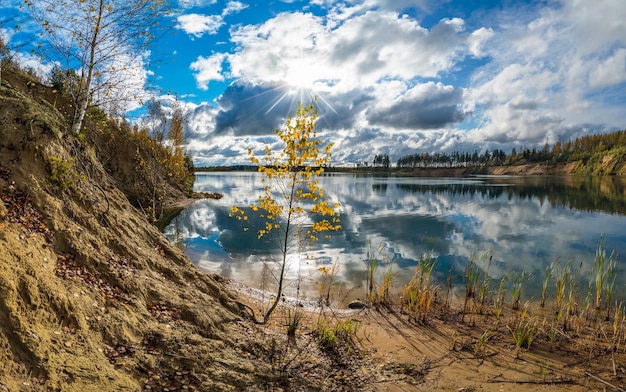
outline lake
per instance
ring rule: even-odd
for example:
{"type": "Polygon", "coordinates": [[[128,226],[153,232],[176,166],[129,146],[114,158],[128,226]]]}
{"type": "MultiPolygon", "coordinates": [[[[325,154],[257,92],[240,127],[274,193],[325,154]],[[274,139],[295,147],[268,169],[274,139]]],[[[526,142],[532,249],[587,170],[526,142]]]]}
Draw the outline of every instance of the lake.
{"type": "MultiPolygon", "coordinates": [[[[436,260],[433,279],[444,287],[451,281],[455,290],[463,292],[465,268],[473,256],[494,281],[492,288],[505,274],[511,278],[524,272],[531,275],[524,287],[524,298],[538,298],[546,267],[557,260],[562,266],[569,262],[573,271],[579,275],[580,295],[587,293],[587,281],[599,243],[622,263],[626,252],[626,179],[613,177],[481,176],[466,178],[422,178],[341,174],[327,174],[319,179],[328,199],[340,203],[342,230],[289,255],[287,294],[317,298],[320,268],[336,265],[338,269],[334,299],[364,297],[367,278],[366,260],[373,255],[379,262],[378,276],[391,268],[395,274],[395,285],[399,287],[410,279],[420,258],[431,254],[436,260]]],[[[229,216],[231,206],[246,207],[256,200],[263,190],[262,177],[254,172],[197,173],[195,191],[218,192],[225,196],[219,200],[200,200],[177,215],[164,230],[167,237],[184,248],[186,253],[199,268],[262,289],[272,289],[275,262],[279,257],[276,246],[269,238],[258,239],[253,230],[244,231],[240,223],[229,216]]],[[[620,264],[615,293],[624,299],[625,269],[620,264]]],[[[555,293],[552,283],[549,292],[555,293]]]]}

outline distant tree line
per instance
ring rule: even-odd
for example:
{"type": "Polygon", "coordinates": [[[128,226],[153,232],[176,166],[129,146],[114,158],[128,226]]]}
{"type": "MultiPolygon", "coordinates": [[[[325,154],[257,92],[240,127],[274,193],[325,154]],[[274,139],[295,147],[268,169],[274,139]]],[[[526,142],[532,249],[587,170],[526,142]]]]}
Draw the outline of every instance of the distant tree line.
{"type": "Polygon", "coordinates": [[[397,167],[411,168],[424,167],[464,167],[473,166],[496,165],[501,165],[505,163],[507,155],[501,150],[495,149],[492,151],[486,151],[480,155],[477,150],[472,153],[455,151],[451,153],[440,152],[434,153],[416,153],[407,155],[401,158],[397,162],[397,167]]]}
{"type": "MultiPolygon", "coordinates": [[[[511,165],[527,163],[562,163],[580,161],[584,163],[598,154],[605,154],[609,152],[626,154],[626,130],[621,130],[606,134],[597,134],[580,137],[566,142],[557,142],[552,146],[547,143],[542,147],[524,148],[518,152],[514,147],[508,155],[502,150],[496,149],[480,153],[476,150],[472,153],[455,151],[451,153],[442,152],[430,153],[426,152],[409,154],[398,159],[397,164],[398,168],[439,167],[463,167],[511,165]]],[[[377,155],[374,160],[374,166],[382,166],[377,164],[381,158],[377,155]]]]}
{"type": "Polygon", "coordinates": [[[390,160],[388,155],[386,154],[379,154],[377,155],[376,155],[373,161],[373,166],[378,167],[390,168],[390,160]]]}

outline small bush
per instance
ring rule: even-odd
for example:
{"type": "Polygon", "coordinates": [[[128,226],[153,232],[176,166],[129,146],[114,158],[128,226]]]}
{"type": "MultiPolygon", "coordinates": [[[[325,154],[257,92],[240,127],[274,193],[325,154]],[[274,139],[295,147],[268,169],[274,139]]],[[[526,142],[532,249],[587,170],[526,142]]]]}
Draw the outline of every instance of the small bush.
{"type": "Polygon", "coordinates": [[[299,327],[304,315],[303,311],[293,310],[295,311],[289,310],[285,318],[285,325],[287,329],[287,335],[290,337],[295,337],[296,332],[299,327]]]}
{"type": "Polygon", "coordinates": [[[322,347],[331,351],[337,351],[340,346],[347,346],[349,351],[353,344],[353,337],[358,328],[357,322],[351,318],[344,321],[338,320],[333,324],[328,322],[325,318],[319,318],[317,325],[317,329],[318,339],[322,347]]]}
{"type": "Polygon", "coordinates": [[[56,157],[51,157],[49,162],[50,170],[50,180],[57,184],[61,190],[65,190],[69,188],[74,185],[76,181],[79,177],[74,168],[75,158],[69,158],[66,162],[60,158],[56,157]]]}

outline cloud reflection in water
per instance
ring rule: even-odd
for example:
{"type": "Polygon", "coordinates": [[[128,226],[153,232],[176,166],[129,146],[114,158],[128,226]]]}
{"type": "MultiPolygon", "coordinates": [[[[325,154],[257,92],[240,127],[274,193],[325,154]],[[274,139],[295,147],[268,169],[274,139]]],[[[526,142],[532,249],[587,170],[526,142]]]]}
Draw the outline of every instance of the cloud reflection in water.
{"type": "MultiPolygon", "coordinates": [[[[626,201],[622,201],[626,186],[618,179],[581,179],[545,177],[520,178],[516,177],[476,177],[465,179],[434,179],[362,176],[330,174],[320,179],[320,183],[329,198],[341,204],[343,230],[332,235],[330,239],[322,239],[301,255],[291,255],[287,275],[291,284],[287,294],[294,294],[296,277],[303,276],[306,296],[317,296],[315,281],[320,278],[319,268],[337,262],[339,266],[338,280],[362,296],[366,278],[365,260],[369,249],[383,244],[380,259],[399,273],[397,284],[408,281],[421,255],[432,251],[438,260],[433,276],[444,286],[450,273],[454,282],[462,284],[465,267],[472,253],[481,254],[487,250],[494,256],[489,273],[496,279],[523,271],[532,274],[526,293],[538,292],[545,267],[558,257],[564,261],[572,259],[577,269],[582,263],[581,276],[586,277],[592,266],[595,250],[602,235],[609,252],[615,251],[620,261],[626,253],[626,201]],[[597,181],[611,181],[608,185],[597,181]]],[[[261,177],[256,173],[198,173],[195,190],[223,193],[222,200],[201,200],[185,210],[166,227],[165,233],[171,240],[183,243],[187,254],[200,268],[259,287],[273,282],[263,267],[279,259],[276,246],[267,238],[258,239],[254,230],[244,232],[239,222],[229,217],[231,204],[243,208],[254,202],[262,191],[261,177]]],[[[617,294],[624,295],[624,273],[620,272],[617,294]]]]}

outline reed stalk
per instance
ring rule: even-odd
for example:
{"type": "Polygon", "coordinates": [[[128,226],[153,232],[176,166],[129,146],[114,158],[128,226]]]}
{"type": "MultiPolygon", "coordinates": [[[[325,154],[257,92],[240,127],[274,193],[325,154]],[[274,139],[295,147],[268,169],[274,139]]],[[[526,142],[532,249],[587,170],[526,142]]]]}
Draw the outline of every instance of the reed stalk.
{"type": "Polygon", "coordinates": [[[570,259],[563,267],[558,259],[557,259],[552,267],[555,279],[556,297],[556,306],[557,312],[561,310],[563,306],[565,298],[565,290],[570,278],[571,270],[570,266],[572,261],[570,259]]]}
{"type": "Polygon", "coordinates": [[[608,321],[610,317],[611,302],[614,294],[615,282],[617,274],[617,260],[612,253],[609,259],[607,267],[608,268],[607,273],[606,301],[606,315],[605,319],[608,321]]]}
{"type": "Polygon", "coordinates": [[[504,303],[506,291],[506,284],[509,276],[505,274],[501,279],[499,285],[497,294],[495,298],[494,304],[496,320],[499,322],[500,320],[504,303]]]}
{"type": "Polygon", "coordinates": [[[485,346],[488,341],[495,333],[491,328],[487,330],[480,336],[475,345],[474,355],[479,355],[483,350],[485,346]]]}
{"type": "Polygon", "coordinates": [[[377,299],[377,305],[392,306],[391,293],[391,289],[393,286],[393,282],[396,276],[396,274],[393,270],[391,263],[388,270],[382,274],[378,292],[377,299]]]}
{"type": "Polygon", "coordinates": [[[508,327],[511,334],[514,340],[516,349],[516,358],[518,358],[521,348],[524,347],[529,350],[536,336],[537,336],[536,319],[528,316],[528,309],[526,305],[520,316],[519,322],[517,322],[514,328],[508,327]]]}
{"type": "Polygon", "coordinates": [[[512,309],[516,310],[519,309],[520,302],[522,294],[523,288],[531,276],[524,271],[523,270],[520,274],[514,275],[512,281],[513,281],[512,288],[512,309]]]}
{"type": "Polygon", "coordinates": [[[439,287],[431,284],[430,280],[433,269],[437,261],[430,252],[427,254],[422,254],[412,278],[403,291],[403,303],[407,305],[407,309],[409,320],[426,322],[437,292],[439,287]]]}
{"type": "Polygon", "coordinates": [[[477,256],[474,251],[470,256],[469,262],[465,270],[465,283],[466,287],[465,294],[465,299],[463,313],[468,312],[469,310],[468,306],[471,300],[475,298],[477,289],[477,285],[480,277],[480,268],[476,265],[477,256]]]}
{"type": "MultiPolygon", "coordinates": [[[[595,285],[595,305],[597,310],[602,309],[602,293],[606,290],[605,285],[608,282],[612,281],[610,289],[612,296],[613,285],[616,273],[617,263],[615,256],[613,252],[607,258],[606,249],[603,248],[602,243],[602,237],[595,253],[593,272],[595,285]]],[[[610,302],[607,302],[607,307],[610,307],[610,302]]]]}
{"type": "Polygon", "coordinates": [[[545,307],[546,298],[549,284],[552,276],[554,262],[549,265],[546,268],[544,272],[544,278],[542,283],[541,300],[540,306],[543,308],[545,307]]]}
{"type": "Polygon", "coordinates": [[[367,305],[370,306],[376,301],[375,282],[375,273],[378,268],[379,260],[384,248],[384,242],[379,243],[375,250],[372,248],[371,239],[368,243],[368,249],[366,261],[367,277],[367,305]]]}
{"type": "Polygon", "coordinates": [[[489,273],[492,261],[492,256],[490,253],[489,258],[487,263],[486,261],[488,252],[484,252],[481,259],[483,265],[487,264],[483,274],[483,279],[479,291],[479,313],[482,314],[484,310],[484,304],[488,291],[490,278],[489,273]]]}
{"type": "Polygon", "coordinates": [[[336,277],[339,271],[339,265],[336,260],[331,267],[322,266],[318,269],[322,275],[319,281],[315,281],[318,286],[319,294],[319,303],[330,307],[330,297],[331,291],[335,283],[336,277]]]}

